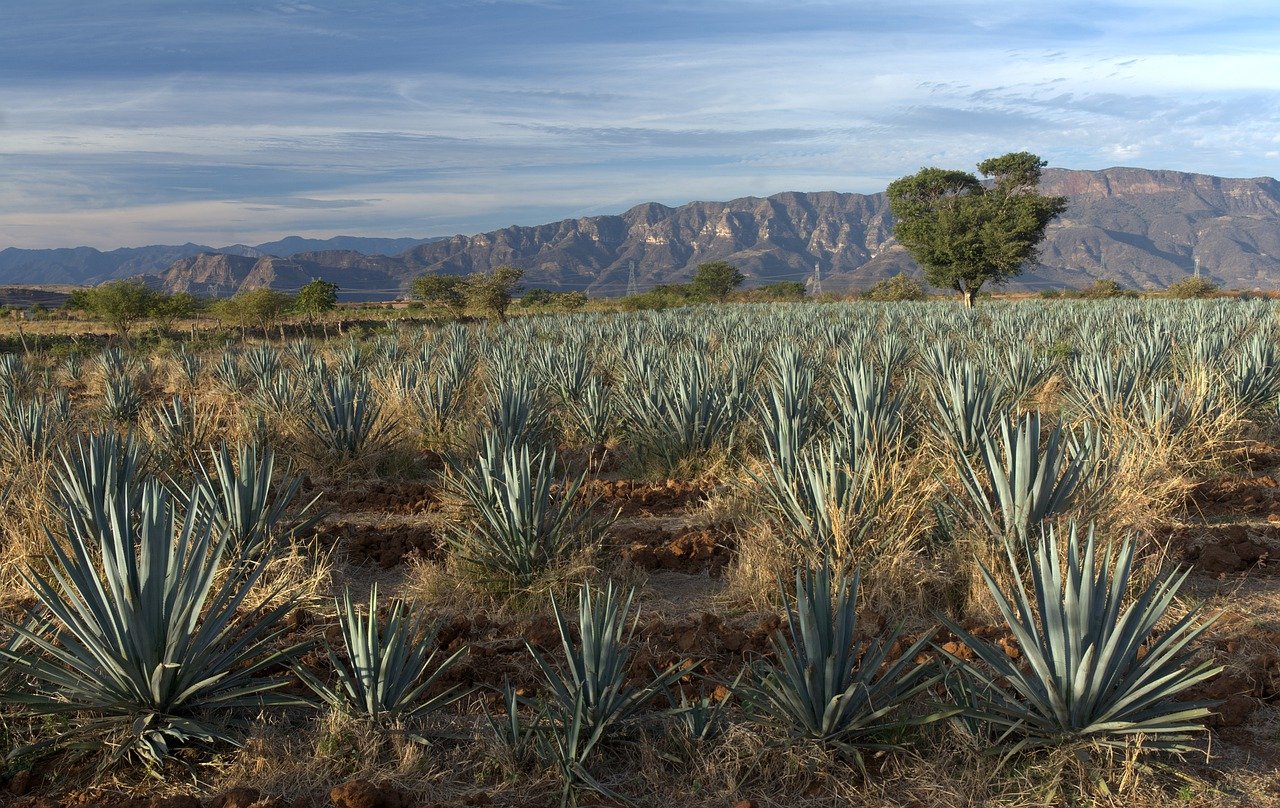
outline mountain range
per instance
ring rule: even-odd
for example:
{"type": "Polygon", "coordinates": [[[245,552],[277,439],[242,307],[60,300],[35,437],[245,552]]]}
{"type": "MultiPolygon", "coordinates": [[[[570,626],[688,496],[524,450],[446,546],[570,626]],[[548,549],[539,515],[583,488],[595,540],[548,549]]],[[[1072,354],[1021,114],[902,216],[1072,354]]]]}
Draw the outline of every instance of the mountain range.
{"type": "MultiPolygon", "coordinates": [[[[167,290],[219,296],[266,286],[290,291],[315,277],[338,283],[345,299],[390,299],[402,294],[414,277],[424,273],[465,274],[511,263],[525,270],[524,285],[607,296],[688,279],[699,262],[725,259],[741,269],[750,287],[785,279],[813,283],[819,266],[824,291],[848,291],[902,272],[918,276],[921,271],[892,236],[893,222],[884,193],[788,192],[764,198],[748,197],[727,202],[694,202],[676,207],[646,202],[623,213],[434,239],[365,239],[342,237],[321,242],[293,237],[268,244],[214,250],[193,245],[115,250],[0,250],[0,283],[87,283],[140,274],[167,290]]],[[[1191,173],[1133,168],[1113,168],[1096,171],[1046,169],[1040,190],[1069,197],[1069,209],[1050,226],[1038,260],[1003,288],[1014,291],[1086,286],[1098,279],[1110,279],[1135,289],[1159,289],[1196,271],[1229,289],[1280,289],[1280,183],[1271,178],[1231,179],[1191,173]]]]}

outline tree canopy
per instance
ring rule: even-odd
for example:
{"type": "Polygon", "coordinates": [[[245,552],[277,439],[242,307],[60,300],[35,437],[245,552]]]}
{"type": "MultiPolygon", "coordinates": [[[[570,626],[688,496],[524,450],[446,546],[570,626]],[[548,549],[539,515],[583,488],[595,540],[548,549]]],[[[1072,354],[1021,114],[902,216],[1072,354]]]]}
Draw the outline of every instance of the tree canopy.
{"type": "Polygon", "coordinates": [[[293,304],[293,298],[286,293],[267,288],[262,288],[240,292],[230,298],[216,302],[213,313],[222,320],[237,323],[241,328],[256,327],[261,328],[265,337],[269,327],[280,320],[293,304]]]}
{"type": "Polygon", "coordinates": [[[933,286],[953,289],[961,294],[966,306],[972,306],[981,287],[987,283],[1000,283],[1020,273],[1026,261],[1034,256],[1050,222],[1067,208],[1067,198],[1040,194],[1037,188],[1045,162],[1029,152],[1016,152],[985,160],[976,166],[987,182],[966,171],[925,167],[915,174],[890,183],[886,192],[896,221],[893,234],[925,271],[926,279],[933,286]]]}
{"type": "Polygon", "coordinates": [[[493,268],[489,273],[474,273],[468,279],[466,285],[467,298],[474,307],[493,315],[505,323],[507,312],[515,296],[521,290],[520,281],[523,277],[523,270],[511,265],[501,265],[493,268]]]}
{"type": "Polygon", "coordinates": [[[724,302],[730,293],[745,281],[745,277],[731,264],[725,261],[712,261],[698,264],[695,270],[691,284],[694,291],[702,296],[724,302]]]}
{"type": "Polygon", "coordinates": [[[168,299],[166,295],[149,287],[141,280],[128,279],[107,282],[95,287],[74,290],[66,304],[67,308],[82,310],[91,316],[107,323],[123,338],[127,339],[132,326],[142,320],[166,313],[161,310],[168,299]]]}
{"type": "Polygon", "coordinates": [[[308,323],[314,322],[315,318],[320,315],[332,310],[336,307],[339,288],[337,284],[319,279],[315,279],[301,286],[293,302],[294,310],[305,317],[308,323]]]}
{"type": "Polygon", "coordinates": [[[459,276],[449,275],[425,274],[414,279],[409,290],[413,297],[435,308],[442,308],[455,317],[462,316],[466,305],[466,279],[459,276]]]}

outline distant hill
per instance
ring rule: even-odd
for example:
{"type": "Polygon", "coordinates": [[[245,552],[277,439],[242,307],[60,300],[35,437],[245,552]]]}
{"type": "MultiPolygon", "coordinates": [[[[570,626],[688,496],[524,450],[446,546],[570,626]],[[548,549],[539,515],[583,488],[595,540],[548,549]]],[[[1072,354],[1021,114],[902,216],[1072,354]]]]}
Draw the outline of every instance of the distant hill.
{"type": "MultiPolygon", "coordinates": [[[[590,217],[419,242],[395,254],[376,253],[370,241],[389,251],[402,240],[362,240],[346,237],[317,242],[293,238],[271,243],[281,252],[320,245],[327,249],[262,256],[258,247],[221,250],[194,247],[141,249],[190,250],[157,269],[158,257],[146,264],[138,249],[108,278],[148,271],[164,288],[218,295],[264,286],[291,290],[316,276],[339,284],[345,299],[388,299],[400,294],[421,273],[464,274],[510,263],[525,269],[525,286],[584,291],[605,296],[625,294],[633,274],[639,289],[688,279],[699,262],[722,259],[735,263],[753,286],[781,280],[812,281],[815,263],[821,266],[826,291],[858,289],[900,272],[919,275],[919,269],[892,236],[893,221],[884,195],[828,192],[791,192],[719,202],[694,202],[674,208],[650,202],[616,215],[590,217]]],[[[1228,288],[1280,290],[1280,183],[1271,178],[1231,179],[1188,173],[1131,168],[1112,168],[1098,171],[1046,170],[1041,190],[1070,197],[1070,209],[1050,227],[1038,261],[1003,288],[1012,291],[1085,286],[1103,277],[1139,289],[1160,289],[1196,271],[1228,288]]],[[[102,259],[72,251],[24,251],[61,254],[70,265],[87,267],[102,259]]],[[[0,282],[34,282],[7,274],[6,251],[0,252],[0,282]]]]}
{"type": "Polygon", "coordinates": [[[223,253],[256,258],[270,255],[285,258],[301,253],[329,250],[353,251],[366,255],[393,255],[434,239],[398,238],[394,239],[342,236],[321,240],[291,236],[281,240],[257,245],[233,245],[221,248],[189,243],[182,245],[158,245],[102,251],[88,247],[45,249],[6,248],[0,251],[0,284],[59,284],[90,285],[113,279],[162,273],[176,262],[204,253],[223,253]]]}

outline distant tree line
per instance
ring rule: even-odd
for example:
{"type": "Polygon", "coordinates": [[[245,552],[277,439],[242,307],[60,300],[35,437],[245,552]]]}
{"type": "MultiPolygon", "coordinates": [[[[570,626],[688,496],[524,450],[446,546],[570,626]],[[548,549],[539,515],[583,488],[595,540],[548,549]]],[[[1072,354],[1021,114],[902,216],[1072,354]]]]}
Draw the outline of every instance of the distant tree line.
{"type": "Polygon", "coordinates": [[[314,280],[305,285],[294,295],[271,289],[246,290],[223,300],[212,300],[195,296],[185,292],[168,293],[152,288],[141,280],[127,279],[74,290],[61,308],[70,311],[77,311],[109,325],[121,338],[127,339],[137,324],[150,321],[160,330],[168,330],[177,321],[207,313],[226,323],[238,325],[243,329],[261,328],[264,332],[287,316],[300,315],[311,325],[321,315],[336,307],[338,285],[322,280],[314,280]]]}

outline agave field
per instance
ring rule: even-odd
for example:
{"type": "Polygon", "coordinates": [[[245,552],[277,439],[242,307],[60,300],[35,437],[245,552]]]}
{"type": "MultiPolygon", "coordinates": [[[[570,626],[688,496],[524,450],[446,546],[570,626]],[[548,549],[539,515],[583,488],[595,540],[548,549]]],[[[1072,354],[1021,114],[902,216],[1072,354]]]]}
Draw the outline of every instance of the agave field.
{"type": "Polygon", "coordinates": [[[1271,302],[1207,301],[994,302],[970,311],[946,303],[754,304],[517,318],[502,324],[396,322],[323,340],[253,341],[229,334],[0,354],[3,532],[0,543],[0,805],[112,804],[138,800],[176,806],[645,805],[1280,804],[1280,583],[1273,561],[1280,535],[1280,322],[1271,302]]]}

